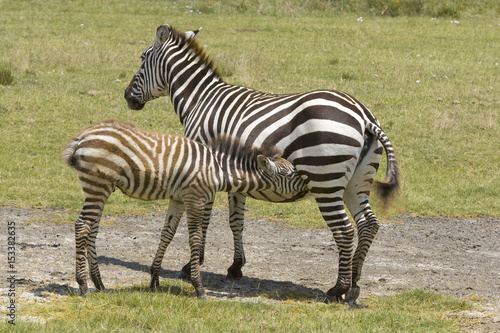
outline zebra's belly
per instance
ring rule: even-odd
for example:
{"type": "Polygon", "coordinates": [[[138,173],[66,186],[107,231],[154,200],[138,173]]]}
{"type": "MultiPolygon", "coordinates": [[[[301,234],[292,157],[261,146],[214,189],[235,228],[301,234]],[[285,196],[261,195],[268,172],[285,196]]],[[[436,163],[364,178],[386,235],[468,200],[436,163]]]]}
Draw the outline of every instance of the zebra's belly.
{"type": "Polygon", "coordinates": [[[157,200],[174,199],[182,202],[181,196],[181,192],[170,188],[162,187],[141,188],[133,189],[118,187],[124,194],[132,198],[147,201],[157,200]]]}
{"type": "Polygon", "coordinates": [[[300,191],[287,193],[283,193],[275,191],[269,190],[265,190],[261,191],[252,191],[245,193],[241,193],[248,197],[259,200],[272,202],[279,203],[294,202],[299,201],[311,196],[311,193],[308,191],[300,191]]]}

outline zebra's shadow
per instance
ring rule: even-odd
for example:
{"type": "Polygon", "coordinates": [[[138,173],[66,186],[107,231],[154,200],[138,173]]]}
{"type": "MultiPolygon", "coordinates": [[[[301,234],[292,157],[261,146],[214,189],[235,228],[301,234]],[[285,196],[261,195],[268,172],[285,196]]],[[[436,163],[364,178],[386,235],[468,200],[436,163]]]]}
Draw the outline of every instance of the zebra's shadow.
{"type": "MultiPolygon", "coordinates": [[[[202,270],[201,274],[204,287],[208,296],[224,299],[229,298],[236,298],[263,297],[276,300],[317,301],[324,301],[325,294],[322,290],[315,288],[311,288],[289,281],[277,281],[244,275],[242,279],[236,281],[228,278],[224,275],[208,271],[209,267],[202,266],[202,270]]],[[[179,284],[170,280],[180,280],[180,271],[169,270],[162,268],[160,271],[160,287],[155,291],[176,294],[182,294],[187,292],[182,288],[177,285],[179,284]]],[[[122,266],[135,271],[145,272],[149,272],[150,266],[135,262],[104,256],[99,256],[98,259],[99,264],[122,266]]],[[[120,288],[120,290],[140,290],[140,287],[133,286],[129,288],[120,288]]],[[[148,281],[143,281],[147,284],[148,281]]]]}

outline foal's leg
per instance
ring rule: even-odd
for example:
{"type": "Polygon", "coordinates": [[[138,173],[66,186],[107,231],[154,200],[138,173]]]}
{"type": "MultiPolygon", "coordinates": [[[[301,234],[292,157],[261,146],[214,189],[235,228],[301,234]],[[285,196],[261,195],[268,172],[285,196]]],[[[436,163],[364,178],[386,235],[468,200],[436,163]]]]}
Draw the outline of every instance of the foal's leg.
{"type": "MultiPolygon", "coordinates": [[[[200,265],[203,265],[204,261],[204,254],[206,241],[207,231],[209,224],[212,211],[213,204],[213,200],[205,204],[204,212],[202,220],[202,230],[203,236],[202,247],[200,251],[200,265]]],[[[191,275],[191,265],[189,261],[182,269],[179,278],[186,280],[189,280],[191,275]]]]}
{"type": "Polygon", "coordinates": [[[169,207],[167,213],[165,223],[161,233],[160,243],[153,261],[150,271],[151,275],[151,279],[150,288],[153,289],[159,287],[159,274],[162,262],[166,249],[175,235],[178,225],[184,211],[184,205],[182,202],[171,199],[169,203],[169,207]]]}
{"type": "Polygon", "coordinates": [[[186,194],[183,199],[185,203],[189,235],[189,241],[191,252],[190,265],[191,263],[191,281],[196,291],[198,298],[207,299],[202,283],[200,269],[200,254],[202,247],[202,242],[203,238],[202,231],[202,217],[205,205],[204,198],[197,194],[186,194]]]}
{"type": "Polygon", "coordinates": [[[79,285],[82,294],[84,295],[89,293],[87,282],[87,254],[90,268],[91,278],[97,290],[104,290],[104,286],[101,279],[97,260],[97,256],[95,246],[95,242],[98,230],[98,227],[104,206],[111,192],[111,187],[102,186],[100,192],[95,190],[91,191],[83,185],[82,187],[86,196],[83,208],[75,224],[76,265],[76,279],[79,285]]]}
{"type": "Polygon", "coordinates": [[[96,246],[95,248],[96,239],[99,228],[99,220],[94,223],[91,230],[89,237],[88,236],[89,241],[87,245],[87,250],[89,265],[90,276],[93,283],[97,290],[102,291],[105,289],[104,285],[101,278],[98,264],[97,259],[96,246]]]}

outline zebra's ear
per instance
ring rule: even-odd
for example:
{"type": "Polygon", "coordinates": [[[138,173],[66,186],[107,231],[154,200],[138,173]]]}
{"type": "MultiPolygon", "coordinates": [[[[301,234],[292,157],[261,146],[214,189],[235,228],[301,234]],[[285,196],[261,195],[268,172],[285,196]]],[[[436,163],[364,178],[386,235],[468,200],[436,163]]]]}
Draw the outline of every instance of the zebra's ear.
{"type": "Polygon", "coordinates": [[[157,46],[164,43],[168,38],[170,34],[170,29],[168,25],[166,24],[159,27],[158,26],[154,39],[154,45],[157,46]]]}
{"type": "Polygon", "coordinates": [[[202,28],[201,26],[199,29],[192,31],[187,31],[185,34],[186,40],[191,40],[189,39],[195,38],[197,37],[199,33],[202,28]]]}
{"type": "Polygon", "coordinates": [[[276,167],[274,162],[272,161],[267,157],[263,155],[258,155],[257,158],[257,162],[260,169],[265,173],[269,175],[272,175],[276,173],[276,167]]]}

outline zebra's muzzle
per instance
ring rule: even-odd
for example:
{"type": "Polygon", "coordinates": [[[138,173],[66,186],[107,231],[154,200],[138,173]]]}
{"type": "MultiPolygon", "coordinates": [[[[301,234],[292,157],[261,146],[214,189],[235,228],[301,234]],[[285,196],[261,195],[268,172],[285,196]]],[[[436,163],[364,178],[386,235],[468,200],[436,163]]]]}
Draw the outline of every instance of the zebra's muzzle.
{"type": "Polygon", "coordinates": [[[128,92],[128,88],[125,92],[124,97],[126,100],[130,109],[135,110],[141,110],[144,108],[145,104],[145,103],[140,102],[138,99],[137,100],[133,94],[128,92]]]}

